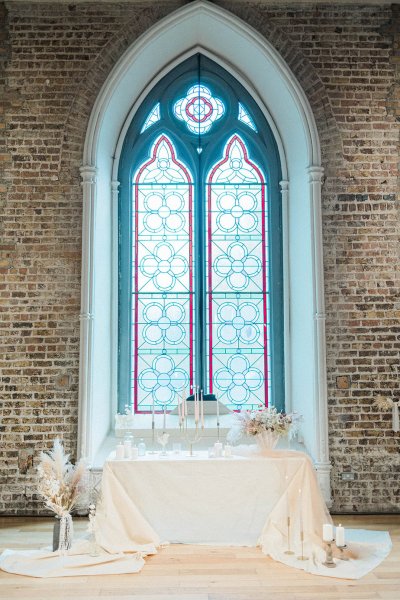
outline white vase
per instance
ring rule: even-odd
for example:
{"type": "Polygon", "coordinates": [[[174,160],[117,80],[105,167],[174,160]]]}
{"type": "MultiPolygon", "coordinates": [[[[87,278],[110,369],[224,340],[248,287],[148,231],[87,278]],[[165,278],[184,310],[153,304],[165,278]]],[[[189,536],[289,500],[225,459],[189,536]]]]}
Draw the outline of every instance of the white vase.
{"type": "Polygon", "coordinates": [[[71,548],[73,539],[73,527],[72,518],[70,514],[66,514],[61,517],[55,515],[55,522],[53,528],[53,552],[59,551],[63,552],[68,550],[71,548]]]}
{"type": "Polygon", "coordinates": [[[259,433],[256,437],[257,443],[261,451],[273,451],[276,446],[278,442],[280,435],[275,432],[268,430],[259,433]]]}

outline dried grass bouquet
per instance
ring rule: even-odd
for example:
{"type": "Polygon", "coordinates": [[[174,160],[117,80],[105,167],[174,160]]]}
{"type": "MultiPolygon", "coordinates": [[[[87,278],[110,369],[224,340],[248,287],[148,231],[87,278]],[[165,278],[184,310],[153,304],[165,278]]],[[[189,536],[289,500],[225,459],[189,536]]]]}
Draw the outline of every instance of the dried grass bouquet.
{"type": "Polygon", "coordinates": [[[38,478],[38,486],[37,491],[44,499],[46,507],[53,511],[59,517],[69,514],[79,501],[84,491],[84,487],[86,471],[86,463],[81,459],[76,465],[72,465],[69,459],[69,455],[64,452],[64,448],[61,440],[57,438],[54,442],[53,449],[48,452],[41,452],[39,464],[37,468],[38,478]]]}

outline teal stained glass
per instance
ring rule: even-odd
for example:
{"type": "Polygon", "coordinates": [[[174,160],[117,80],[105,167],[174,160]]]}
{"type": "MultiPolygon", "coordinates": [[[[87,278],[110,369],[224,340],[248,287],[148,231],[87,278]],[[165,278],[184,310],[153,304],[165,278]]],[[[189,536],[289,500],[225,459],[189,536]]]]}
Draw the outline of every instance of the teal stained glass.
{"type": "Polygon", "coordinates": [[[209,88],[203,85],[199,84],[189,88],[185,97],[176,102],[173,109],[176,118],[185,122],[189,130],[194,133],[201,134],[207,133],[211,128],[214,122],[221,118],[225,112],[225,107],[223,103],[220,99],[213,96],[209,88]]]}
{"type": "Polygon", "coordinates": [[[240,103],[238,103],[239,110],[238,111],[238,120],[242,122],[252,129],[257,133],[257,129],[254,122],[246,108],[240,103]]]}
{"type": "Polygon", "coordinates": [[[147,129],[160,120],[160,103],[157,103],[150,112],[146,119],[140,132],[141,133],[142,133],[147,129]]]}

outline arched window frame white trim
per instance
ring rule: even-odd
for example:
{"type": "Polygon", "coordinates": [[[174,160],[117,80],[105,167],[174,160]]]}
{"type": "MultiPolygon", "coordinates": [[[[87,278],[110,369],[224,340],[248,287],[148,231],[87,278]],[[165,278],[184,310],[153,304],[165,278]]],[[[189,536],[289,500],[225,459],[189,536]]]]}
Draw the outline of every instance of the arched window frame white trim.
{"type": "Polygon", "coordinates": [[[263,111],[276,138],[282,166],[282,196],[285,302],[285,387],[287,408],[305,416],[302,431],[306,446],[314,460],[326,500],[330,503],[330,478],[326,378],[324,291],[323,272],[321,209],[321,181],[323,173],[318,133],[311,107],[300,85],[278,52],[256,31],[230,13],[203,0],[198,0],[174,12],[152,27],[129,48],[116,64],[99,93],[92,111],[86,135],[82,168],[83,204],[82,277],[78,453],[89,457],[93,461],[112,430],[117,403],[117,361],[118,197],[118,162],[125,133],[139,105],[148,92],[168,71],[194,53],[201,52],[222,66],[243,84],[263,111]]]}

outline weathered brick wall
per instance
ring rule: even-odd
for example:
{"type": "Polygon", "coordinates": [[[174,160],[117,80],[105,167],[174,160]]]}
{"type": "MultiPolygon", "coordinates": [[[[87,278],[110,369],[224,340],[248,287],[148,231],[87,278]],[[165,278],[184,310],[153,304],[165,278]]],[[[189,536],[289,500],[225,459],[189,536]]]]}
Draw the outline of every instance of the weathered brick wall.
{"type": "MultiPolygon", "coordinates": [[[[134,4],[0,4],[0,90],[5,89],[0,98],[0,171],[5,170],[0,185],[0,203],[2,215],[0,272],[1,322],[1,479],[0,510],[4,512],[34,512],[40,509],[34,497],[32,460],[37,449],[48,446],[56,433],[61,434],[72,453],[76,448],[80,289],[81,227],[82,204],[79,174],[86,126],[96,95],[116,60],[143,31],[182,2],[134,4]]],[[[300,82],[313,108],[320,135],[326,178],[323,190],[323,215],[331,456],[333,463],[333,487],[336,511],[397,511],[399,507],[399,438],[390,428],[390,414],[377,411],[373,401],[379,396],[400,399],[399,380],[400,317],[398,257],[399,222],[397,193],[400,97],[399,7],[321,6],[285,7],[229,0],[219,3],[259,30],[281,53],[300,82]],[[356,472],[355,482],[341,482],[340,474],[347,469],[356,472]]]]}

